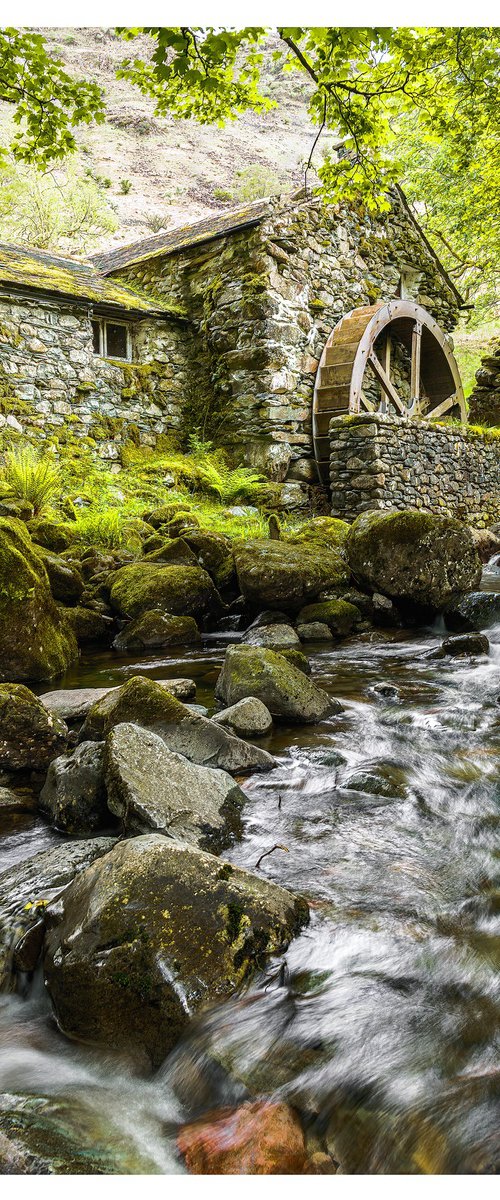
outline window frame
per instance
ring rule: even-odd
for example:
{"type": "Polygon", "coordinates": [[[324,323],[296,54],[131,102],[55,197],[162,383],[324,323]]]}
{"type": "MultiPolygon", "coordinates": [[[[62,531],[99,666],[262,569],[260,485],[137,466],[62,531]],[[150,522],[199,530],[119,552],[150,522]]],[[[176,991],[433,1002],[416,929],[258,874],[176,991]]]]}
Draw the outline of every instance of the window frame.
{"type": "Polygon", "coordinates": [[[93,353],[101,357],[117,363],[128,362],[132,361],[132,346],[131,323],[127,321],[108,317],[93,316],[91,319],[92,335],[93,353]],[[107,354],[107,325],[116,325],[125,328],[126,332],[126,357],[107,354]],[[99,350],[94,349],[94,325],[99,325],[99,350]]]}

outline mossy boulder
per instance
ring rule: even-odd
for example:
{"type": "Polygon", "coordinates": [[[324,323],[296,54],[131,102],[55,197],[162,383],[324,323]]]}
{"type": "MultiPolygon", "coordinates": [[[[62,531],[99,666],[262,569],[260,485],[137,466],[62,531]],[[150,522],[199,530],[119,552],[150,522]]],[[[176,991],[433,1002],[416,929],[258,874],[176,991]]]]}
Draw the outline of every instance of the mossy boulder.
{"type": "Polygon", "coordinates": [[[370,512],[362,514],[351,527],[346,542],[347,555],[351,569],[358,583],[372,591],[380,592],[404,607],[408,606],[433,612],[441,610],[478,586],[481,574],[481,566],[470,528],[454,518],[408,510],[388,513],[370,512]]]}
{"type": "Polygon", "coordinates": [[[209,575],[199,567],[176,565],[160,565],[142,562],[121,567],[112,578],[110,596],[112,606],[122,616],[134,618],[149,610],[156,609],[174,615],[188,615],[196,618],[208,612],[220,614],[224,606],[209,575]]]}
{"type": "Polygon", "coordinates": [[[322,544],[315,545],[306,543],[295,545],[289,542],[256,540],[237,544],[234,554],[240,589],[246,601],[254,610],[263,608],[278,609],[288,612],[298,612],[306,602],[314,600],[318,594],[328,588],[342,587],[349,581],[349,572],[341,550],[330,549],[322,544]]]}
{"type": "Polygon", "coordinates": [[[200,530],[187,532],[184,540],[194,553],[200,566],[207,571],[218,588],[229,587],[235,580],[235,567],[231,540],[223,535],[200,530]]]}
{"type": "Polygon", "coordinates": [[[65,671],[78,655],[77,645],[73,634],[55,603],[50,590],[48,577],[43,563],[31,541],[24,524],[11,518],[0,518],[0,680],[48,679],[65,671]]]}
{"type": "Polygon", "coordinates": [[[171,538],[159,535],[155,538],[148,538],[143,547],[143,562],[162,562],[170,564],[179,564],[197,566],[198,562],[197,556],[182,537],[171,538]],[[149,543],[157,540],[159,544],[145,550],[149,543]]]}
{"type": "Polygon", "coordinates": [[[326,601],[321,601],[302,607],[296,621],[299,626],[314,622],[318,622],[327,625],[332,633],[340,637],[347,636],[362,619],[362,614],[356,606],[339,598],[326,601]]]}
{"type": "Polygon", "coordinates": [[[46,569],[53,598],[68,606],[77,604],[84,590],[84,580],[76,565],[70,563],[63,558],[39,545],[37,552],[42,560],[46,569]]]}
{"type": "Polygon", "coordinates": [[[79,646],[85,646],[110,643],[115,626],[112,618],[93,609],[78,605],[73,608],[68,608],[65,613],[67,622],[73,631],[79,646]]]}
{"type": "Polygon", "coordinates": [[[132,651],[137,650],[160,649],[178,645],[200,644],[201,636],[195,620],[189,616],[175,616],[153,610],[141,615],[124,628],[114,639],[113,646],[116,650],[132,651]]]}
{"type": "Polygon", "coordinates": [[[37,517],[28,522],[28,526],[31,539],[37,544],[56,554],[69,548],[76,540],[76,532],[74,526],[64,522],[47,518],[37,517]]]}
{"type": "Polygon", "coordinates": [[[27,522],[32,519],[34,514],[32,504],[25,500],[7,495],[0,498],[0,516],[14,517],[23,521],[27,522]]]}
{"type": "Polygon", "coordinates": [[[54,714],[49,712],[37,697],[26,687],[21,684],[0,684],[0,767],[13,771],[30,769],[39,770],[46,769],[50,761],[66,747],[68,736],[68,729],[64,722],[54,714]]]}
{"type": "Polygon", "coordinates": [[[323,545],[330,548],[337,549],[345,545],[350,526],[343,520],[326,516],[321,516],[309,520],[286,539],[293,544],[314,543],[323,545]]]}
{"type": "Polygon", "coordinates": [[[136,676],[118,689],[107,694],[90,709],[80,734],[80,741],[105,737],[118,724],[131,723],[158,733],[171,750],[184,756],[198,765],[206,765],[234,773],[273,769],[275,761],[266,751],[246,743],[183,704],[157,683],[144,677],[136,676]]]}
{"type": "Polygon", "coordinates": [[[341,705],[294,667],[284,656],[269,649],[242,645],[230,647],[227,651],[222,669],[216,684],[215,695],[230,706],[242,699],[251,696],[261,700],[274,718],[292,723],[315,723],[341,711],[341,705]]]}
{"type": "Polygon", "coordinates": [[[119,843],[100,863],[94,863],[67,888],[57,905],[47,911],[45,977],[59,1026],[66,1036],[108,1048],[143,1050],[145,1060],[157,1067],[177,1042],[193,1014],[209,1004],[231,996],[262,965],[264,956],[281,952],[308,919],[307,902],[281,888],[198,849],[157,834],[149,834],[119,843]]]}

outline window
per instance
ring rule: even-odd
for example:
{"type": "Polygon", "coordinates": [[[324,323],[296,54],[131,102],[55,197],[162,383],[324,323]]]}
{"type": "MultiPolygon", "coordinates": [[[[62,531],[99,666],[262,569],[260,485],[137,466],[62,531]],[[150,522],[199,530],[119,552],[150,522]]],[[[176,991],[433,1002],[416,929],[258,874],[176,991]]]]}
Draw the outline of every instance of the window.
{"type": "Polygon", "coordinates": [[[92,324],[93,348],[95,354],[110,358],[129,361],[131,357],[131,339],[130,328],[127,323],[110,321],[102,319],[93,319],[92,324]]]}

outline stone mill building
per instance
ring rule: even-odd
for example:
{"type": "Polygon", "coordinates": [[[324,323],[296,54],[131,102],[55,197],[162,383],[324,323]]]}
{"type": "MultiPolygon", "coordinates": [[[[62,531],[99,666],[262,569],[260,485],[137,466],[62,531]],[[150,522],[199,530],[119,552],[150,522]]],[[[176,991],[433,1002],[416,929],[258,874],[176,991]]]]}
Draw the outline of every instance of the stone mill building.
{"type": "Polygon", "coordinates": [[[307,506],[318,487],[330,498],[332,511],[349,517],[365,508],[409,506],[500,517],[497,445],[467,433],[465,406],[450,336],[464,303],[413,216],[400,189],[393,190],[390,213],[371,218],[361,210],[325,206],[315,197],[261,200],[99,255],[85,262],[12,246],[0,246],[0,425],[55,444],[67,434],[95,439],[96,452],[119,465],[120,446],[128,440],[153,446],[161,433],[185,440],[190,431],[226,447],[235,462],[250,463],[284,485],[290,506],[307,506]]]}

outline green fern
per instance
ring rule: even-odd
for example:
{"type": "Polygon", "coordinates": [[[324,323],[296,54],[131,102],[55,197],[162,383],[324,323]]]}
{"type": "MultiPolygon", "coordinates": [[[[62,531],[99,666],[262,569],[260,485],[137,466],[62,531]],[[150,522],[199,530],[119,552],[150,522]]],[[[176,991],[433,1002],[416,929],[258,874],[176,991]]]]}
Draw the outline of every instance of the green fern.
{"type": "Polygon", "coordinates": [[[61,473],[59,465],[48,457],[41,459],[37,453],[29,446],[22,449],[14,449],[6,454],[6,462],[4,470],[4,478],[12,495],[31,504],[36,515],[47,509],[60,490],[61,484],[61,473]]]}

